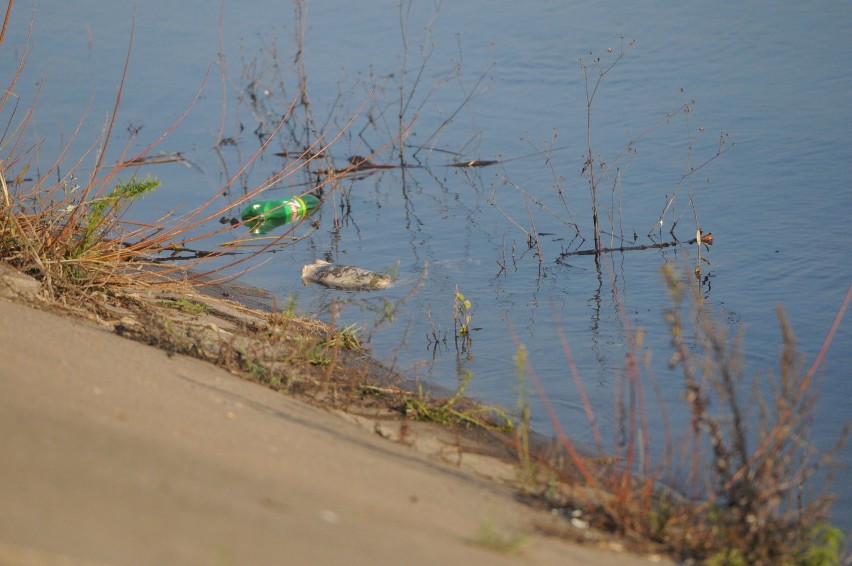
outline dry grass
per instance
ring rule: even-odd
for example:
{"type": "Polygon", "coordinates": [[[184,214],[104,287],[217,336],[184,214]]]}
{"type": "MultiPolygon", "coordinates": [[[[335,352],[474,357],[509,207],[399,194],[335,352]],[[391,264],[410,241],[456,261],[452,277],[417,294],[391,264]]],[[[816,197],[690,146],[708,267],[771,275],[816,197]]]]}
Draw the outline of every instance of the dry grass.
{"type": "MultiPolygon", "coordinates": [[[[773,564],[797,562],[815,548],[815,531],[831,539],[841,536],[826,524],[831,499],[827,490],[830,473],[822,489],[813,489],[809,481],[831,464],[847,436],[848,426],[843,430],[835,449],[823,455],[809,439],[817,397],[816,366],[806,370],[792,330],[781,307],[777,312],[783,340],[777,372],[749,380],[744,377],[742,336],[728,337],[724,328],[702,309],[698,296],[693,297],[691,325],[702,355],[691,352],[682,301],[689,292],[670,267],[664,273],[674,306],[666,315],[671,334],[673,354],[669,365],[680,368],[684,379],[685,399],[691,412],[691,432],[684,440],[686,453],[692,455],[682,483],[693,498],[701,497],[701,503],[690,507],[689,514],[676,520],[682,532],[690,532],[689,547],[722,563],[773,564]],[[702,457],[709,452],[709,466],[702,457]],[[709,442],[709,450],[703,448],[702,442],[709,442]]],[[[845,304],[838,313],[838,323],[845,310],[845,304]]]]}
{"type": "MultiPolygon", "coordinates": [[[[519,363],[545,403],[561,444],[555,455],[530,451],[523,439],[513,442],[527,468],[532,460],[538,468],[538,497],[554,508],[570,511],[580,509],[599,527],[612,530],[640,544],[651,544],[684,560],[696,560],[710,564],[840,564],[844,535],[828,521],[832,500],[829,490],[836,455],[845,441],[849,426],[845,426],[834,449],[823,453],[809,440],[818,390],[815,373],[852,296],[851,286],[825,344],[809,369],[797,350],[795,337],[781,307],[777,310],[783,340],[777,370],[748,380],[743,373],[743,336],[730,337],[703,305],[699,294],[670,265],[664,269],[665,283],[671,294],[672,307],[666,312],[673,347],[669,366],[682,372],[685,407],[691,416],[691,427],[677,439],[666,424],[658,436],[651,433],[646,419],[650,405],[644,390],[654,383],[653,374],[643,375],[640,367],[641,333],[627,329],[629,348],[616,400],[622,449],[600,460],[580,455],[564,432],[530,363],[519,354],[519,363]],[[555,476],[562,485],[541,482],[542,469],[555,476]]],[[[599,446],[601,442],[591,407],[563,335],[564,350],[599,446]]],[[[677,410],[659,403],[659,410],[667,424],[667,411],[677,410]]]]}
{"type": "MultiPolygon", "coordinates": [[[[297,225],[245,248],[246,252],[214,268],[204,268],[211,257],[222,257],[251,239],[245,226],[236,222],[210,229],[213,219],[241,216],[237,213],[249,200],[257,198],[267,189],[305,167],[340,134],[326,138],[319,134],[305,142],[304,159],[293,161],[261,183],[244,191],[237,199],[223,199],[247,168],[263,154],[300,105],[290,104],[290,111],[270,127],[261,144],[207,200],[186,213],[175,210],[154,222],[141,224],[124,221],[125,214],[134,200],[158,187],[157,179],[136,176],[139,166],[159,162],[150,158],[152,152],[167,135],[180,126],[182,119],[191,111],[195,101],[190,102],[183,114],[162,134],[137,153],[130,153],[135,133],[110,164],[104,156],[114,154],[113,133],[132,51],[133,35],[131,31],[124,67],[110,116],[99,138],[91,142],[77,139],[85,116],[50,165],[30,178],[40,143],[29,139],[29,126],[36,103],[23,111],[14,90],[26,64],[28,50],[24,49],[16,72],[0,95],[0,116],[6,123],[0,142],[0,258],[43,282],[45,295],[55,299],[75,293],[142,282],[165,287],[174,278],[192,277],[202,284],[229,269],[231,278],[238,276],[234,269],[248,269],[252,259],[270,249],[292,244],[297,225]],[[179,268],[160,263],[162,259],[181,253],[191,253],[179,268]],[[129,265],[158,265],[159,269],[127,270],[129,265]],[[71,159],[72,147],[85,146],[80,158],[71,159]],[[221,242],[233,233],[231,242],[221,242]]],[[[332,193],[335,175],[304,189],[315,194],[332,193]]],[[[9,25],[10,1],[2,32],[9,25]]]]}

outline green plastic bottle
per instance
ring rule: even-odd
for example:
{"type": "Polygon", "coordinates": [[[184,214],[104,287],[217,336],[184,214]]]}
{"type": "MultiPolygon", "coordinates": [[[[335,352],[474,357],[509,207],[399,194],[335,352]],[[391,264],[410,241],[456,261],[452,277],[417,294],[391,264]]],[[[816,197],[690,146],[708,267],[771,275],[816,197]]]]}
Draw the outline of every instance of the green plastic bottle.
{"type": "Polygon", "coordinates": [[[242,221],[258,223],[266,221],[271,221],[278,225],[284,224],[300,220],[311,214],[320,201],[316,196],[308,194],[300,197],[296,197],[250,202],[242,212],[242,221]]]}

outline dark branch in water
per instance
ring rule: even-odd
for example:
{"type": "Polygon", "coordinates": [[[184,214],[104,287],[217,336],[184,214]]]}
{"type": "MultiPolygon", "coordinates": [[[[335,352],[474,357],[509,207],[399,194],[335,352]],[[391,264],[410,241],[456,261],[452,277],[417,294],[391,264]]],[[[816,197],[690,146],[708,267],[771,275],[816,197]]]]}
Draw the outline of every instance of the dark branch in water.
{"type": "MultiPolygon", "coordinates": [[[[570,256],[593,255],[616,252],[666,248],[678,245],[692,245],[698,243],[698,238],[693,238],[684,242],[675,240],[675,241],[657,243],[641,245],[624,246],[612,248],[606,248],[583,250],[567,252],[562,252],[557,261],[570,256]]],[[[701,234],[700,242],[707,245],[713,245],[713,233],[701,234]]]]}
{"type": "Polygon", "coordinates": [[[182,152],[171,152],[154,155],[146,155],[135,157],[120,164],[119,167],[124,167],[148,165],[171,163],[190,163],[182,154],[182,152]]]}
{"type": "Polygon", "coordinates": [[[461,163],[455,163],[448,165],[449,167],[466,168],[484,167],[500,163],[500,161],[494,160],[472,160],[472,161],[461,163]]]}
{"type": "MultiPolygon", "coordinates": [[[[320,171],[318,172],[331,175],[386,169],[422,168],[421,165],[398,164],[392,165],[375,163],[363,156],[355,155],[347,159],[351,166],[345,168],[320,171]]],[[[484,167],[502,163],[502,161],[494,160],[473,160],[465,162],[447,164],[446,167],[463,168],[471,168],[484,167]]]]}
{"type": "Polygon", "coordinates": [[[346,160],[353,166],[346,170],[352,170],[357,171],[373,169],[390,169],[399,168],[402,166],[398,165],[376,164],[365,157],[357,155],[353,155],[346,160]]]}
{"type": "Polygon", "coordinates": [[[218,257],[225,256],[242,255],[242,252],[207,251],[203,250],[198,250],[187,248],[180,246],[167,246],[160,249],[161,252],[171,252],[171,256],[155,258],[151,261],[155,263],[160,263],[174,261],[185,261],[208,257],[218,257]]]}

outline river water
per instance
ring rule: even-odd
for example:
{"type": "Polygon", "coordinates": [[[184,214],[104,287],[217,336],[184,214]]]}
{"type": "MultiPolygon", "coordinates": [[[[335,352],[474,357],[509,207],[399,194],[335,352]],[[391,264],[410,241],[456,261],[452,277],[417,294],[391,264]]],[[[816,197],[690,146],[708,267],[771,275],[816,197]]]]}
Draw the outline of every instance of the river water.
{"type": "MultiPolygon", "coordinates": [[[[423,167],[384,170],[341,180],[314,218],[316,229],[296,228],[306,238],[243,264],[254,268],[240,280],[271,290],[282,304],[358,327],[377,357],[411,375],[452,388],[469,374],[471,394],[512,408],[517,398],[516,353],[522,344],[559,420],[573,438],[593,442],[581,395],[569,370],[563,342],[568,344],[607,448],[611,448],[620,423],[614,405],[620,390],[629,329],[641,329],[649,369],[674,427],[688,424],[681,374],[667,367],[670,339],[663,315],[670,302],[659,271],[667,263],[689,271],[699,262],[695,245],[593,256],[563,255],[593,246],[589,178],[582,173],[591,137],[604,245],[615,247],[672,240],[690,240],[698,226],[715,236],[702,264],[700,294],[730,334],[744,332],[744,380],[777,372],[781,338],[775,308],[783,304],[808,365],[816,356],[852,281],[852,237],[846,227],[852,207],[852,66],[847,55],[852,16],[848,3],[704,3],[526,2],[368,3],[355,10],[338,2],[304,3],[300,17],[288,2],[144,2],[135,8],[128,2],[16,1],[0,63],[3,77],[11,76],[32,22],[27,65],[15,91],[25,106],[40,92],[30,130],[43,140],[35,163],[45,170],[86,113],[66,170],[96,140],[112,108],[133,29],[130,63],[108,158],[117,160],[125,143],[137,152],[169,128],[198,94],[192,110],[154,151],[180,151],[191,163],[142,168],[162,181],[163,188],[134,205],[130,219],[149,222],[174,209],[184,212],[211,198],[239,171],[299,92],[298,44],[316,130],[331,135],[346,129],[327,152],[332,167],[344,167],[348,156],[374,154],[375,162],[398,164],[400,160],[423,167]],[[301,285],[301,266],[320,258],[398,274],[398,285],[378,293],[349,293],[301,285]],[[471,301],[470,341],[455,339],[455,292],[471,301]],[[474,160],[497,161],[488,167],[460,168],[449,165],[474,160]],[[587,92],[595,94],[587,123],[587,92]]],[[[823,450],[832,445],[849,414],[852,325],[842,322],[818,376],[821,395],[813,423],[814,441],[823,450]]],[[[293,151],[307,138],[303,107],[296,108],[291,124],[215,203],[227,205],[289,163],[274,152],[293,151]]],[[[851,528],[852,482],[842,469],[833,488],[840,494],[833,517],[847,531],[851,528]]],[[[313,176],[297,172],[264,193],[272,199],[300,192],[313,176]]],[[[533,394],[534,425],[546,432],[552,427],[538,396],[533,394]]],[[[664,427],[658,403],[647,402],[652,431],[664,427]]],[[[230,233],[194,245],[206,249],[238,235],[230,233]]],[[[222,215],[214,216],[200,231],[217,229],[222,215]]],[[[852,465],[852,448],[846,446],[840,461],[852,465]]],[[[78,172],[83,178],[94,159],[90,155],[78,172]]]]}

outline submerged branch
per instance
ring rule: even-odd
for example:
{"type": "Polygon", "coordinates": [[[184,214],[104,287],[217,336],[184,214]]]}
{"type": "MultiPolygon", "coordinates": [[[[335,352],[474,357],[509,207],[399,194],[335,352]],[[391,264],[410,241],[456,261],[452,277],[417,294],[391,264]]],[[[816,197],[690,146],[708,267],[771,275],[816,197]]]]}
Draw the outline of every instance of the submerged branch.
{"type": "MultiPolygon", "coordinates": [[[[557,261],[570,256],[591,255],[595,255],[607,253],[664,248],[671,247],[678,245],[692,245],[698,243],[699,238],[693,238],[685,242],[674,240],[676,241],[665,242],[609,248],[605,247],[598,249],[581,250],[561,253],[557,261]]],[[[713,244],[713,234],[709,233],[705,235],[703,233],[700,239],[700,243],[711,245],[713,244]]]]}

